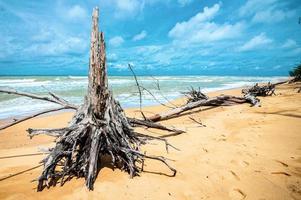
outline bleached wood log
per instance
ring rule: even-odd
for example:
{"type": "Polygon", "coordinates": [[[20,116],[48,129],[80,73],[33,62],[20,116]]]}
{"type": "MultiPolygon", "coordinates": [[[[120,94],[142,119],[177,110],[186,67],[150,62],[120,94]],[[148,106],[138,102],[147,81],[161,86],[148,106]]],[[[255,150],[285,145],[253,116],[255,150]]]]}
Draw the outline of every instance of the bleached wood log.
{"type": "Polygon", "coordinates": [[[69,103],[63,99],[57,96],[52,93],[51,94],[52,97],[56,97],[54,98],[50,98],[46,96],[41,96],[34,94],[26,92],[22,92],[14,90],[10,90],[0,89],[0,93],[12,94],[15,95],[28,97],[34,99],[50,102],[61,105],[67,109],[76,109],[79,107],[77,106],[69,103]]]}
{"type": "Polygon", "coordinates": [[[0,130],[4,130],[4,129],[8,128],[25,121],[33,118],[44,114],[58,111],[66,109],[71,109],[68,107],[69,108],[62,107],[61,108],[57,108],[45,110],[31,115],[29,116],[24,117],[19,119],[17,119],[12,122],[2,126],[1,128],[0,126],[0,130]]]}
{"type": "Polygon", "coordinates": [[[248,102],[245,98],[233,96],[226,95],[223,95],[208,99],[204,99],[197,101],[188,103],[180,107],[175,108],[152,116],[147,119],[154,122],[155,122],[172,118],[179,115],[184,112],[190,110],[197,108],[201,106],[227,106],[248,102]]]}

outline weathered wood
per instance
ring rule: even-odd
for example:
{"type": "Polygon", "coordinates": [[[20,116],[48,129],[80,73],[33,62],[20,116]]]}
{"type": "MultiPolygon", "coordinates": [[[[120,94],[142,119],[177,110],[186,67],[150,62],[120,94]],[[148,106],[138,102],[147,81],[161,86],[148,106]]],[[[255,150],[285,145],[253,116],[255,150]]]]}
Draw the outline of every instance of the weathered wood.
{"type": "Polygon", "coordinates": [[[162,113],[156,114],[146,119],[155,122],[168,119],[179,116],[181,113],[203,106],[229,106],[237,104],[245,103],[249,103],[253,106],[260,106],[260,100],[256,96],[266,96],[275,94],[275,86],[281,84],[285,83],[286,81],[283,82],[273,84],[267,83],[269,84],[260,87],[257,83],[252,87],[247,89],[243,89],[242,92],[245,96],[241,97],[225,95],[221,95],[216,97],[210,98],[206,95],[201,92],[200,89],[198,91],[192,88],[191,91],[184,93],[188,99],[187,104],[180,107],[175,108],[162,113]]]}
{"type": "Polygon", "coordinates": [[[87,104],[89,104],[91,110],[100,118],[104,117],[104,111],[107,104],[108,94],[109,96],[108,87],[106,60],[105,47],[104,36],[103,32],[99,32],[98,21],[99,11],[98,9],[94,9],[92,17],[92,28],[91,35],[90,50],[89,71],[88,82],[89,80],[88,87],[88,95],[86,96],[87,104]]]}
{"type": "Polygon", "coordinates": [[[270,96],[274,94],[275,94],[275,85],[277,84],[271,84],[270,81],[267,85],[263,85],[261,86],[257,83],[253,86],[249,88],[243,89],[242,92],[243,94],[256,97],[259,96],[270,96]]]}
{"type": "MultiPolygon", "coordinates": [[[[92,190],[99,168],[99,164],[103,162],[104,156],[110,156],[113,167],[119,167],[129,173],[131,177],[137,176],[142,169],[142,167],[138,165],[144,163],[144,159],[154,159],[160,161],[176,174],[176,170],[168,165],[165,158],[161,157],[145,155],[139,152],[140,146],[150,139],[156,139],[153,137],[140,135],[135,133],[129,123],[135,123],[141,125],[154,127],[170,131],[176,131],[180,134],[178,130],[174,129],[170,129],[160,125],[155,125],[151,123],[142,122],[138,120],[129,120],[125,115],[119,103],[115,101],[108,86],[104,37],[102,32],[99,32],[98,25],[98,17],[99,13],[98,8],[93,10],[90,54],[88,91],[83,105],[79,107],[68,127],[60,129],[29,129],[28,131],[31,138],[35,135],[44,134],[58,137],[56,145],[51,151],[49,155],[43,160],[44,168],[42,173],[38,180],[38,191],[41,191],[45,186],[49,187],[60,178],[62,185],[66,176],[73,176],[84,177],[86,180],[86,185],[88,189],[92,190]],[[62,166],[59,171],[55,166],[62,166]]],[[[56,94],[51,96],[57,100],[56,94]]]]}
{"type": "Polygon", "coordinates": [[[187,98],[187,103],[194,102],[201,100],[206,100],[210,98],[205,94],[201,92],[200,88],[197,89],[199,90],[197,90],[192,87],[191,88],[188,92],[183,92],[183,93],[187,98]]]}
{"type": "MultiPolygon", "coordinates": [[[[0,127],[0,131],[5,129],[16,125],[27,120],[37,117],[41,115],[66,109],[81,110],[75,114],[79,116],[75,116],[73,120],[77,121],[77,120],[83,116],[83,114],[85,107],[82,106],[80,107],[76,105],[70,104],[70,103],[54,94],[55,93],[49,92],[49,93],[54,99],[48,97],[40,96],[35,94],[23,92],[21,92],[14,90],[8,90],[0,89],[0,93],[12,94],[22,96],[28,97],[34,99],[50,102],[61,105],[65,106],[63,107],[45,110],[24,117],[20,119],[14,119],[14,121],[4,125],[0,127]]],[[[128,118],[126,119],[130,122],[132,126],[144,126],[148,128],[151,128],[164,130],[179,133],[181,132],[181,130],[165,127],[165,126],[153,123],[151,121],[141,120],[132,118],[128,118]]],[[[46,132],[42,133],[46,135],[46,132]]],[[[52,133],[48,133],[49,136],[52,133]]]]}
{"type": "Polygon", "coordinates": [[[260,100],[254,95],[250,93],[248,93],[244,95],[244,97],[247,101],[251,103],[251,107],[252,106],[260,107],[261,105],[260,100]]]}
{"type": "Polygon", "coordinates": [[[12,94],[15,95],[28,97],[34,99],[50,102],[61,105],[67,109],[75,109],[75,110],[79,107],[75,105],[69,103],[63,99],[57,96],[52,93],[50,93],[53,98],[41,96],[35,94],[24,92],[22,92],[14,90],[10,90],[0,89],[0,93],[12,94]]]}
{"type": "Polygon", "coordinates": [[[185,133],[185,131],[173,128],[170,128],[162,125],[158,123],[155,123],[151,121],[143,120],[132,118],[128,118],[129,123],[133,125],[131,126],[144,126],[150,128],[159,129],[168,131],[173,132],[177,135],[184,133],[185,133]]]}
{"type": "Polygon", "coordinates": [[[135,81],[139,94],[139,104],[140,112],[142,116],[144,119],[145,121],[146,119],[146,118],[142,110],[142,95],[141,86],[140,86],[135,73],[132,68],[130,64],[128,64],[128,66],[134,77],[135,81]]]}
{"type": "Polygon", "coordinates": [[[180,107],[169,110],[152,116],[147,119],[154,122],[155,122],[172,118],[179,115],[184,112],[202,106],[228,106],[247,102],[247,100],[241,97],[232,96],[226,95],[221,95],[216,97],[207,99],[203,99],[198,101],[188,103],[180,107]]]}
{"type": "Polygon", "coordinates": [[[45,110],[22,118],[14,120],[13,122],[7,124],[0,127],[0,130],[4,130],[5,129],[13,126],[25,121],[33,118],[47,113],[54,112],[66,109],[70,109],[71,108],[60,107],[62,108],[57,108],[45,110]]]}
{"type": "Polygon", "coordinates": [[[43,134],[46,135],[56,137],[64,136],[62,135],[67,131],[71,131],[72,129],[71,127],[67,127],[67,128],[50,129],[34,129],[30,128],[26,131],[29,133],[29,137],[32,138],[35,136],[43,134]]]}

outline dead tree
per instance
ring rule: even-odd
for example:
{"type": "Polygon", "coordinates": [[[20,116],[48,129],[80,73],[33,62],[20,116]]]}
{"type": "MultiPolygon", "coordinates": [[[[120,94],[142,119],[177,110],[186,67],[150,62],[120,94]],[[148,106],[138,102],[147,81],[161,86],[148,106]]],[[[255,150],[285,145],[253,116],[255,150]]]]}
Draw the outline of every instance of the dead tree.
{"type": "MultiPolygon", "coordinates": [[[[92,190],[101,163],[104,162],[104,156],[109,156],[113,165],[127,171],[131,177],[138,175],[142,170],[145,158],[161,161],[173,172],[173,177],[176,173],[176,170],[167,164],[166,158],[159,156],[150,156],[140,152],[140,146],[144,144],[150,139],[156,139],[164,141],[167,147],[171,146],[165,139],[153,137],[134,132],[131,124],[143,125],[148,127],[157,128],[170,131],[174,131],[180,134],[177,129],[169,129],[161,125],[155,124],[151,122],[146,123],[142,120],[136,120],[127,118],[119,103],[113,97],[111,92],[108,88],[107,72],[105,48],[104,34],[99,32],[98,21],[99,11],[97,7],[93,11],[89,67],[88,84],[88,91],[85,97],[84,104],[79,107],[71,104],[50,92],[51,97],[42,97],[32,94],[14,91],[0,90],[1,92],[19,95],[41,100],[49,101],[64,106],[60,109],[76,109],[76,112],[68,127],[57,129],[28,129],[29,135],[32,137],[36,135],[44,134],[57,137],[57,141],[55,147],[51,149],[49,155],[42,161],[44,168],[42,173],[38,180],[38,185],[37,190],[40,191],[46,186],[54,185],[58,179],[63,185],[65,177],[69,178],[75,176],[85,178],[87,188],[92,190]]],[[[44,113],[44,111],[12,123],[1,128],[3,129],[44,113]]],[[[57,110],[60,108],[47,111],[49,112],[57,110]]]]}

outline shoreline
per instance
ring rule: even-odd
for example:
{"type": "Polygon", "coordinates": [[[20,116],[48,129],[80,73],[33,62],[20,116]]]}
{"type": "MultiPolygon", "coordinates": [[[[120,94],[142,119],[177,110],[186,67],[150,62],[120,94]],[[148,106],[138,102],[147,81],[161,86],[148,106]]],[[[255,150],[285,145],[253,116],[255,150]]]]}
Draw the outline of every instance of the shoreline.
{"type": "MultiPolygon", "coordinates": [[[[205,88],[201,91],[207,90],[209,92],[203,92],[206,94],[210,96],[211,93],[217,94],[215,93],[220,92],[221,92],[221,94],[230,90],[240,90],[240,91],[245,88],[253,85],[255,84],[249,84],[245,86],[230,87],[228,88],[205,88]]],[[[34,110],[32,110],[32,111],[25,114],[19,115],[9,116],[11,117],[0,118],[0,125],[1,123],[2,122],[8,122],[14,119],[14,118],[18,118],[25,117],[34,113],[38,111],[34,110]]],[[[41,116],[44,116],[53,115],[66,112],[70,112],[72,110],[66,111],[68,110],[62,110],[54,113],[49,113],[41,116]]],[[[186,97],[183,95],[180,96],[173,99],[169,99],[170,102],[175,102],[181,99],[186,97]]],[[[145,105],[142,106],[142,108],[146,107],[159,106],[160,104],[156,102],[155,104],[145,105]]],[[[139,106],[135,106],[137,107],[124,107],[124,109],[139,109],[139,106]]],[[[261,82],[258,84],[267,84],[267,82],[261,82]]],[[[287,79],[280,79],[283,80],[289,80],[289,77],[285,78],[287,79]]],[[[168,104],[170,104],[167,102],[162,102],[168,104]]],[[[40,111],[42,110],[37,110],[40,111]]],[[[272,81],[271,83],[273,83],[272,81]]]]}
{"type": "MultiPolygon", "coordinates": [[[[209,93],[204,93],[209,96],[214,96],[211,94],[217,94],[218,92],[222,92],[220,93],[223,94],[228,91],[235,90],[240,90],[240,91],[245,87],[236,87],[232,88],[224,89],[219,89],[212,91],[207,92],[209,93]]],[[[0,124],[4,122],[8,122],[13,120],[15,118],[25,117],[29,115],[33,114],[37,111],[33,111],[29,113],[28,113],[25,115],[17,115],[5,118],[0,119],[0,124]]],[[[55,112],[46,114],[36,117],[37,118],[45,116],[49,116],[56,115],[62,113],[72,113],[75,111],[71,109],[67,109],[65,110],[57,111],[55,112]]],[[[169,101],[173,103],[176,102],[182,101],[185,96],[183,95],[174,99],[169,99],[169,101]]],[[[156,104],[154,105],[144,105],[141,109],[145,108],[161,106],[160,104],[156,104]]],[[[122,108],[125,110],[134,110],[139,109],[138,105],[137,107],[128,107],[122,108]]],[[[169,104],[168,102],[164,102],[164,103],[169,104]]],[[[266,83],[261,83],[264,84],[266,83]]]]}

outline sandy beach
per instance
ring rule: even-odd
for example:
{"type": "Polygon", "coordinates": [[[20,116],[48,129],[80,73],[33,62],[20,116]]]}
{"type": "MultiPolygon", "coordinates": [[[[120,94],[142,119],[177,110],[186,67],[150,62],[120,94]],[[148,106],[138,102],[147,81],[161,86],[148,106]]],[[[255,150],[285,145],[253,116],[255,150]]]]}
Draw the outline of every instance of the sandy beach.
{"type": "MultiPolygon", "coordinates": [[[[255,199],[282,199],[301,199],[301,95],[295,88],[301,84],[285,84],[276,87],[276,96],[266,97],[261,97],[262,107],[251,107],[247,104],[224,107],[197,109],[187,115],[161,122],[165,125],[172,126],[187,131],[179,136],[169,137],[168,141],[181,151],[171,149],[167,154],[163,143],[153,142],[143,147],[149,155],[163,155],[175,161],[168,161],[178,172],[176,177],[169,177],[170,171],[161,163],[146,160],[145,172],[141,173],[141,176],[130,179],[128,174],[117,169],[112,169],[109,163],[103,163],[94,186],[94,191],[88,191],[85,186],[83,178],[69,180],[62,188],[59,183],[56,187],[47,188],[40,192],[36,192],[36,182],[31,182],[40,175],[42,168],[39,163],[45,155],[35,155],[39,149],[53,146],[53,138],[46,136],[38,136],[30,140],[26,132],[27,128],[56,128],[66,126],[73,114],[68,112],[54,115],[41,117],[30,120],[0,132],[0,199],[115,199],[255,199]],[[206,126],[201,126],[191,120],[189,116],[201,121],[206,126]]],[[[145,113],[149,115],[168,109],[161,106],[144,107],[145,113]]],[[[156,135],[168,134],[157,130],[137,128],[145,134],[156,135]]],[[[225,94],[240,95],[240,89],[210,93],[211,96],[223,93],[225,94]]],[[[127,116],[139,116],[137,109],[126,109],[127,116]]],[[[175,102],[180,105],[185,100],[181,99],[175,102]]]]}

